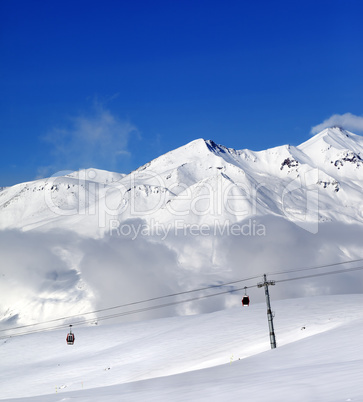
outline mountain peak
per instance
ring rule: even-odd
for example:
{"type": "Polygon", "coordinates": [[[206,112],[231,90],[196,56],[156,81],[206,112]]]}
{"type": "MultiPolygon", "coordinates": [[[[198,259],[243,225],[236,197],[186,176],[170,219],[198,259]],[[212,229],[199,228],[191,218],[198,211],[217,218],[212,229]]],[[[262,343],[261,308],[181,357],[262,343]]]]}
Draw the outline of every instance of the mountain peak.
{"type": "Polygon", "coordinates": [[[208,140],[204,142],[209,150],[210,151],[216,153],[227,153],[225,152],[229,149],[225,147],[225,146],[217,144],[212,140],[208,140]]]}
{"type": "Polygon", "coordinates": [[[336,129],[340,131],[340,132],[344,132],[346,130],[342,129],[344,128],[338,125],[335,125],[330,127],[327,129],[331,128],[329,129],[336,129]]]}
{"type": "Polygon", "coordinates": [[[324,150],[333,148],[337,150],[350,150],[358,153],[363,151],[363,137],[350,132],[339,126],[333,126],[325,129],[311,138],[297,147],[307,153],[314,149],[320,148],[318,149],[324,150]]]}
{"type": "Polygon", "coordinates": [[[337,125],[335,125],[327,128],[321,132],[324,133],[330,136],[349,137],[350,132],[346,130],[342,127],[337,125]]]}

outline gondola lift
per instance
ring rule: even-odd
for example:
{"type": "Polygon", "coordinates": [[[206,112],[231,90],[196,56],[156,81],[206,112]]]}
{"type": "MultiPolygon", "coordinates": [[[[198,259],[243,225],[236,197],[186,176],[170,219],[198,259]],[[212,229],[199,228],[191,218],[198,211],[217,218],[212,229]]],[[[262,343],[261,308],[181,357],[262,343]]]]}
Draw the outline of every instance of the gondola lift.
{"type": "Polygon", "coordinates": [[[70,325],[70,332],[67,334],[66,341],[68,345],[73,345],[75,340],[75,337],[73,333],[72,332],[72,328],[71,330],[72,325],[70,325]]]}
{"type": "Polygon", "coordinates": [[[247,288],[248,287],[243,288],[245,289],[245,294],[242,299],[242,306],[247,307],[249,306],[250,301],[249,297],[246,292],[247,288]]]}

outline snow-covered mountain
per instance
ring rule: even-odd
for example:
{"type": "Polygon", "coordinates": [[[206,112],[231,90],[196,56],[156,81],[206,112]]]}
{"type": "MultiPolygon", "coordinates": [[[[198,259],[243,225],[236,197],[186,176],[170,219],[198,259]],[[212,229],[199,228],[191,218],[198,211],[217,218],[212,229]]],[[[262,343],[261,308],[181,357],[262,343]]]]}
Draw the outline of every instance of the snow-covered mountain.
{"type": "Polygon", "coordinates": [[[111,230],[115,230],[127,220],[140,218],[149,224],[172,225],[182,220],[182,225],[201,224],[213,225],[238,222],[252,217],[269,215],[280,216],[302,225],[315,224],[310,231],[316,231],[318,222],[328,221],[363,222],[363,212],[361,201],[363,178],[363,138],[335,126],[325,130],[298,147],[286,145],[258,152],[231,149],[207,140],[199,139],[159,157],[127,175],[106,172],[92,169],[21,184],[0,191],[0,229],[17,228],[22,230],[39,229],[45,230],[63,227],[91,237],[102,237],[111,230]]]}
{"type": "MultiPolygon", "coordinates": [[[[338,127],[325,130],[298,146],[285,145],[263,151],[237,150],[219,145],[210,140],[199,139],[159,157],[127,175],[89,168],[78,172],[61,172],[53,177],[15,185],[0,190],[0,252],[3,264],[0,269],[0,316],[5,323],[25,323],[83,312],[129,301],[147,298],[241,278],[295,268],[345,261],[363,257],[360,239],[363,229],[362,189],[363,185],[363,138],[338,127]]],[[[293,288],[280,288],[278,298],[322,294],[361,292],[361,279],[348,276],[346,280],[319,281],[314,279],[293,288]]],[[[220,302],[212,302],[169,308],[168,315],[211,311],[238,303],[238,296],[228,295],[220,302]]]]}

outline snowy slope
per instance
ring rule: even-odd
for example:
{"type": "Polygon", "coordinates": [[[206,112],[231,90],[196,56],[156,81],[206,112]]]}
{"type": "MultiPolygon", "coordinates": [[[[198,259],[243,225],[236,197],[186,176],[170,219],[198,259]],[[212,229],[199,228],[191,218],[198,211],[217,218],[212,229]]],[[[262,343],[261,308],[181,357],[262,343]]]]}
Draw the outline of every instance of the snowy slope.
{"type": "Polygon", "coordinates": [[[83,402],[110,401],[224,401],[232,398],[259,401],[363,401],[362,363],[363,359],[361,340],[363,330],[362,295],[346,295],[275,301],[271,300],[275,315],[275,326],[278,348],[270,351],[265,304],[252,304],[247,308],[235,308],[204,315],[157,320],[97,327],[75,328],[76,342],[72,347],[65,344],[65,331],[59,331],[16,337],[0,341],[0,400],[26,402],[65,401],[78,400],[83,402]]]}

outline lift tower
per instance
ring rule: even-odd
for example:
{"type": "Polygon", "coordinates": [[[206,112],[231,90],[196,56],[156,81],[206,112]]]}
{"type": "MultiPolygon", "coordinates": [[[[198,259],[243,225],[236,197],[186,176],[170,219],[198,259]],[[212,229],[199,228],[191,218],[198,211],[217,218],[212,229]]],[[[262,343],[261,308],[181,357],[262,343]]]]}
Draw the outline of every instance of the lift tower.
{"type": "Polygon", "coordinates": [[[267,308],[268,323],[269,327],[270,335],[270,339],[271,349],[277,348],[276,347],[276,340],[273,323],[273,314],[271,310],[270,300],[268,286],[271,285],[275,285],[275,281],[267,281],[267,277],[265,273],[264,276],[264,282],[262,282],[258,284],[258,288],[265,287],[265,292],[267,308]]]}

